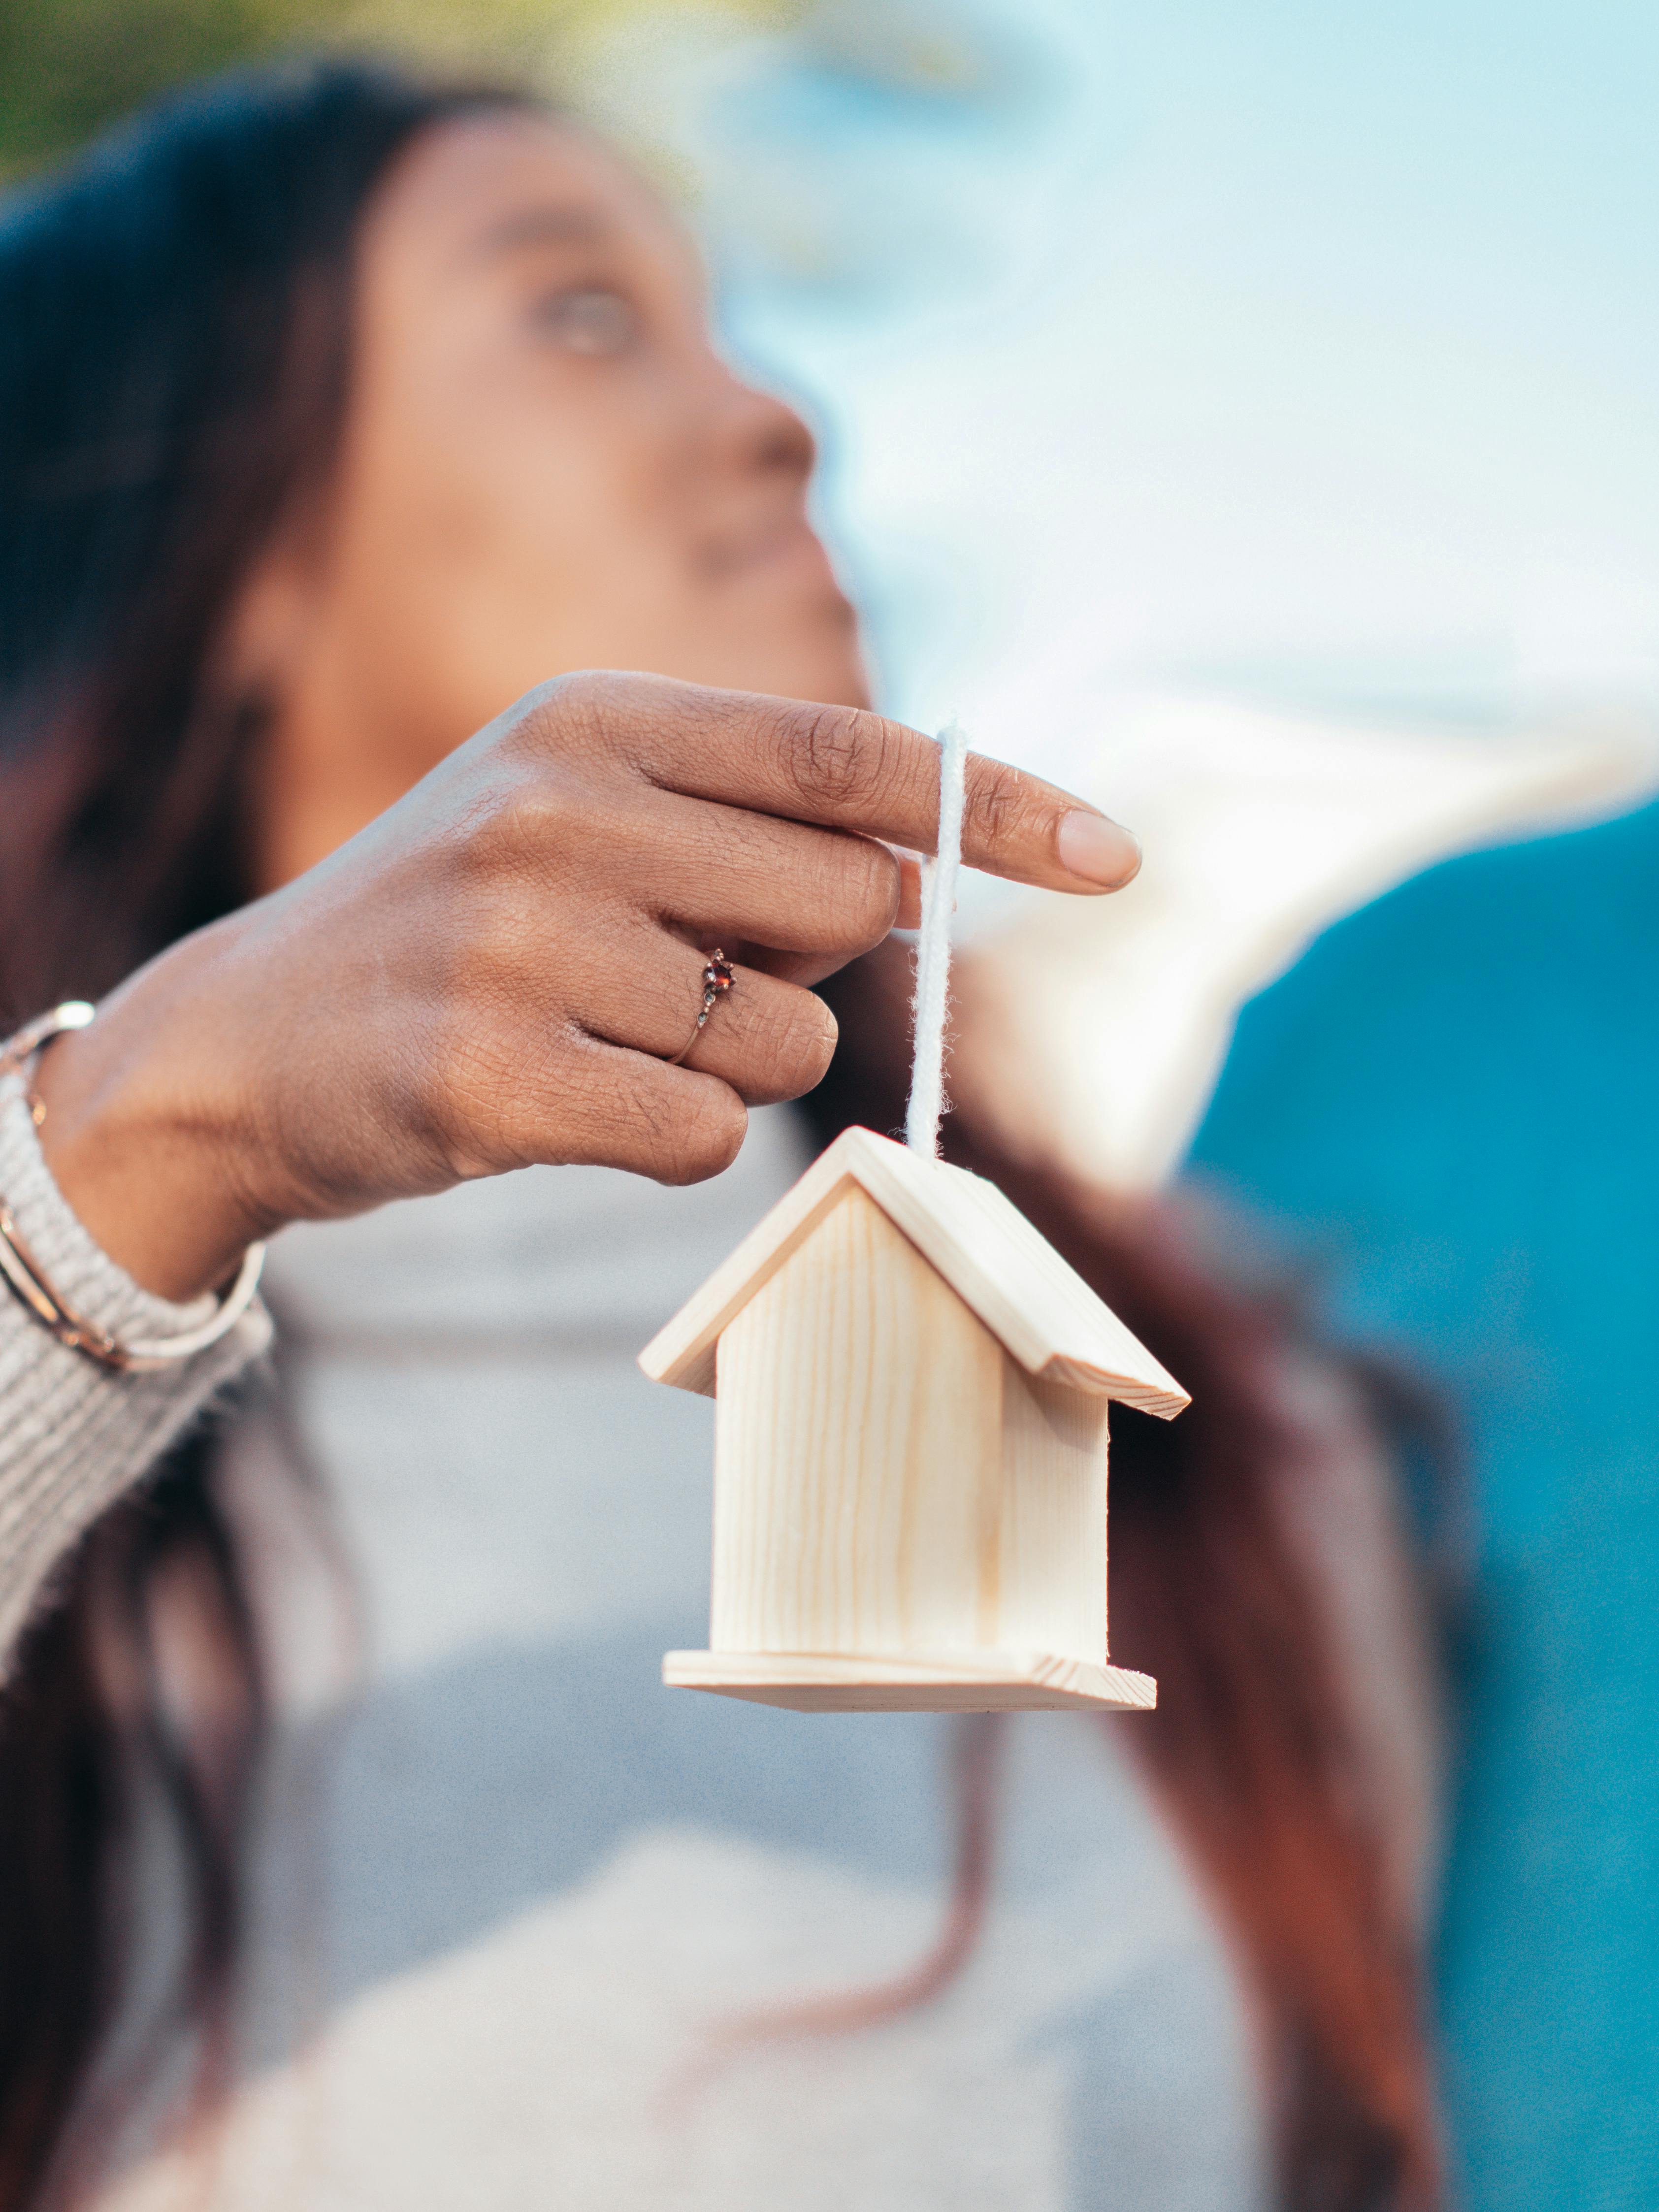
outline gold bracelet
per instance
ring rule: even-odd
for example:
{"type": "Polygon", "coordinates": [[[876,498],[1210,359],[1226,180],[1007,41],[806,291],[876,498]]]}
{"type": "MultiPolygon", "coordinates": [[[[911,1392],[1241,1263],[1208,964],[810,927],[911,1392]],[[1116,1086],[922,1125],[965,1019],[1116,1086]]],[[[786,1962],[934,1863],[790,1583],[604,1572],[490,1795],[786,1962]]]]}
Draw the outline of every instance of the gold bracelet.
{"type": "MultiPolygon", "coordinates": [[[[264,1243],[250,1246],[235,1280],[209,1321],[195,1329],[166,1340],[122,1342],[82,1315],[55,1289],[19,1232],[9,1204],[0,1196],[0,1272],[30,1315],[59,1342],[106,1370],[125,1373],[153,1371],[191,1358],[223,1337],[249,1308],[256,1293],[264,1259],[264,1243]]],[[[27,1024],[0,1048],[0,1078],[25,1073],[31,1060],[55,1036],[87,1026],[95,1010],[84,1001],[69,1001],[27,1024]]],[[[44,1116],[38,1101],[25,1094],[32,1118],[38,1127],[44,1116]]]]}

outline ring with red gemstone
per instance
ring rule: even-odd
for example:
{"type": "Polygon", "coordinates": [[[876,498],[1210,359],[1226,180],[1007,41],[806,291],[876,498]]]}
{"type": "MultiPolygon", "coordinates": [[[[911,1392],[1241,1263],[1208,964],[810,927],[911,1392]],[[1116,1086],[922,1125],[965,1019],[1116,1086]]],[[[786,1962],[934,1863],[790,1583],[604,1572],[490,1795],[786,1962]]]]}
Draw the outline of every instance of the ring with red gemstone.
{"type": "Polygon", "coordinates": [[[684,1060],[695,1045],[715,1006],[732,989],[735,981],[735,973],[732,963],[726,959],[721,948],[717,947],[708,957],[702,974],[702,1000],[691,1033],[684,1048],[668,1061],[669,1065],[678,1065],[684,1060]]]}

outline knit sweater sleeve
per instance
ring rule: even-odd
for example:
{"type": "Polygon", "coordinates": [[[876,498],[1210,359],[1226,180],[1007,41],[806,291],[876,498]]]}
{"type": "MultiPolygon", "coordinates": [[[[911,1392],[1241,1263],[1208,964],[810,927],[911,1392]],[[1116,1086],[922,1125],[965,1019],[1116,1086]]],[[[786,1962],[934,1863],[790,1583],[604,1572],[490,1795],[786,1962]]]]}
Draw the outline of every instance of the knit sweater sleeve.
{"type": "MultiPolygon", "coordinates": [[[[51,1337],[0,1278],[0,1677],[9,1668],[19,1638],[80,1538],[103,1510],[147,1473],[208,1403],[268,1345],[270,1318],[257,1303],[220,1341],[176,1366],[149,1373],[124,1375],[105,1370],[51,1337]]],[[[146,1291],[100,1250],[58,1192],[42,1155],[19,1078],[0,1080],[0,1189],[24,1242],[66,1301],[118,1338],[167,1338],[201,1324],[215,1310],[211,1297],[181,1306],[146,1291]]]]}

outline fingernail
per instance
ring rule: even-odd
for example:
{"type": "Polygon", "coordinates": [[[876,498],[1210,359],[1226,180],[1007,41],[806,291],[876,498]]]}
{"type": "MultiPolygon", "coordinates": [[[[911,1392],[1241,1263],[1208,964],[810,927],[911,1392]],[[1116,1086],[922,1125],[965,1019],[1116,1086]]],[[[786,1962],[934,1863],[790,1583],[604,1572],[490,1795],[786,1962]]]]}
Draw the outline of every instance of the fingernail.
{"type": "Polygon", "coordinates": [[[1119,887],[1132,880],[1141,865],[1141,848],[1132,833],[1104,816],[1075,809],[1061,817],[1057,840],[1059,856],[1063,866],[1073,875],[1102,886],[1119,887]]]}

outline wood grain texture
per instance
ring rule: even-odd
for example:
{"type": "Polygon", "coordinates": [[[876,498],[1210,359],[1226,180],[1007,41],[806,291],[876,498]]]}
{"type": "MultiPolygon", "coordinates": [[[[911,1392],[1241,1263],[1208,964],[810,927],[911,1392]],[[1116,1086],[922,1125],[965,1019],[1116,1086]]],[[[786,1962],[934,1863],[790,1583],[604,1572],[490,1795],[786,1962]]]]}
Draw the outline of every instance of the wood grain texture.
{"type": "Polygon", "coordinates": [[[921,1157],[866,1129],[846,1130],[641,1353],[640,1365],[653,1378],[712,1395],[715,1386],[715,1346],[744,1305],[789,1259],[847,1187],[854,1184],[874,1200],[1025,1370],[1171,1419],[1189,1402],[1188,1395],[994,1186],[959,1169],[921,1157]]]}
{"type": "Polygon", "coordinates": [[[857,1129],[845,1133],[641,1357],[647,1373],[717,1397],[711,1650],[667,1656],[665,1682],[804,1710],[1147,1709],[1157,1701],[1150,1678],[1109,1666],[1107,1638],[1108,1404],[1113,1396],[1172,1416],[1187,1396],[993,1186],[857,1129]]]}
{"type": "Polygon", "coordinates": [[[719,1345],[711,1652],[671,1656],[666,1681],[809,1708],[992,1710],[1016,1706],[1145,1704],[1155,1692],[1147,1680],[1107,1666],[1107,1401],[1027,1375],[859,1184],[849,1182],[728,1326],[719,1345]]]}
{"type": "Polygon", "coordinates": [[[857,1184],[848,1183],[811,1231],[730,1323],[720,1343],[711,1642],[718,1650],[849,1653],[970,1648],[996,1641],[1005,1357],[998,1342],[857,1184]]]}
{"type": "Polygon", "coordinates": [[[999,1582],[994,1633],[984,1640],[1005,1649],[1039,1650],[1103,1667],[1108,1656],[1108,1407],[1105,1399],[1026,1374],[1005,1355],[1000,1464],[997,1493],[999,1582]]]}
{"type": "Polygon", "coordinates": [[[1157,1705],[1157,1684],[1144,1674],[1092,1665],[1060,1655],[1008,1651],[909,1653],[887,1657],[849,1657],[844,1655],[677,1651],[665,1655],[662,1677],[668,1686],[698,1689],[800,1711],[982,1711],[1077,1709],[1149,1711],[1157,1705]]]}

